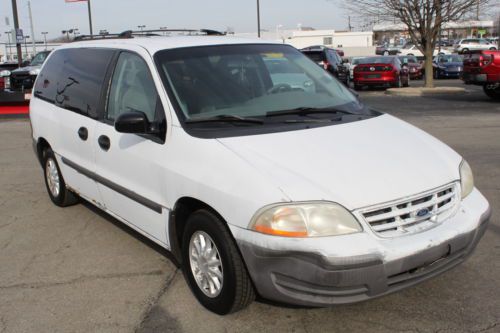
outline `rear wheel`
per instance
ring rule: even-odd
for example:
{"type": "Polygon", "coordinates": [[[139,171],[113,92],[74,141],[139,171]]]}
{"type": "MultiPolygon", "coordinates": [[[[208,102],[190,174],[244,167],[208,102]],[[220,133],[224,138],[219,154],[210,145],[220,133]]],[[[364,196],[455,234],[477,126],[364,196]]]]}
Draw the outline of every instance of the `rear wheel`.
{"type": "Polygon", "coordinates": [[[500,101],[500,84],[499,86],[489,85],[485,85],[483,88],[484,91],[486,95],[494,100],[499,101],[500,101]]]}
{"type": "Polygon", "coordinates": [[[58,206],[63,207],[73,205],[78,202],[78,196],[66,188],[66,184],[62,175],[53,151],[49,148],[44,151],[43,155],[44,177],[47,191],[52,202],[58,206]]]}
{"type": "Polygon", "coordinates": [[[468,53],[469,51],[469,49],[468,48],[464,48],[462,51],[462,54],[468,53]]]}
{"type": "Polygon", "coordinates": [[[236,245],[223,221],[209,210],[202,209],[195,212],[188,218],[183,237],[182,248],[183,270],[187,281],[192,291],[200,303],[209,310],[221,315],[238,311],[249,305],[255,298],[253,286],[242,259],[236,245]]]}

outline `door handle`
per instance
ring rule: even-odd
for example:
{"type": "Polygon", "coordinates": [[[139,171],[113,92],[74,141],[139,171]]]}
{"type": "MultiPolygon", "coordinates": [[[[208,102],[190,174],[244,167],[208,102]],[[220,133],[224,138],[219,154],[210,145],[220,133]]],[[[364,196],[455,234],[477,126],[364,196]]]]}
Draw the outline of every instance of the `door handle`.
{"type": "Polygon", "coordinates": [[[88,137],[88,131],[86,127],[80,127],[78,130],[78,136],[79,136],[81,140],[86,141],[88,137]]]}
{"type": "Polygon", "coordinates": [[[111,143],[109,137],[108,137],[104,135],[100,135],[98,139],[98,143],[102,150],[107,151],[110,149],[110,145],[111,143]]]}

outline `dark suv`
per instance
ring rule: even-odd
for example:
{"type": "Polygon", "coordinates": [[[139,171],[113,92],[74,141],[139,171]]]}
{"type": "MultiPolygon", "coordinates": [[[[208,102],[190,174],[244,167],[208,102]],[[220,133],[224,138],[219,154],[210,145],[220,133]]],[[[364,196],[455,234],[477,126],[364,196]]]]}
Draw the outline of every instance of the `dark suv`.
{"type": "Polygon", "coordinates": [[[347,85],[349,82],[349,70],[344,66],[341,58],[338,54],[336,50],[322,46],[314,46],[301,49],[300,51],[312,60],[336,77],[340,81],[347,85]]]}

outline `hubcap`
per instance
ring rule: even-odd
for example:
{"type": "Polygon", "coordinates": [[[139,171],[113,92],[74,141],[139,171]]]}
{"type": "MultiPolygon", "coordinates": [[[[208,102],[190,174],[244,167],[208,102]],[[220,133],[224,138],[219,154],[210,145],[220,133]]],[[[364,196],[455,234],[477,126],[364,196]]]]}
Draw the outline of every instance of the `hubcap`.
{"type": "Polygon", "coordinates": [[[197,231],[192,235],[189,246],[189,255],[191,271],[198,286],[205,295],[211,298],[217,297],[221,292],[223,284],[223,269],[221,259],[217,247],[209,235],[202,231],[197,231]]]}
{"type": "Polygon", "coordinates": [[[49,158],[46,163],[46,177],[48,186],[51,193],[54,197],[58,197],[60,190],[60,180],[57,168],[55,161],[51,158],[49,158]]]}

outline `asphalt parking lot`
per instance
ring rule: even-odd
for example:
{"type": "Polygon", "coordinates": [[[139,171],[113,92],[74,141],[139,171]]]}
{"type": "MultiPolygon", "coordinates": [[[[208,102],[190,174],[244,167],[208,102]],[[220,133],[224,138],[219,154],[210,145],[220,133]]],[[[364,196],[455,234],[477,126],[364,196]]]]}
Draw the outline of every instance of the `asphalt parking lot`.
{"type": "MultiPolygon", "coordinates": [[[[427,131],[451,146],[466,158],[474,170],[476,185],[488,199],[493,209],[491,224],[473,256],[462,265],[436,278],[401,292],[363,303],[320,309],[292,308],[261,301],[254,302],[247,310],[221,318],[203,309],[191,294],[181,273],[170,260],[165,251],[86,203],[62,209],[53,205],[46,193],[41,170],[32,151],[29,122],[21,119],[0,121],[0,332],[292,332],[500,332],[500,104],[490,101],[478,87],[468,87],[465,95],[422,97],[403,97],[385,96],[382,90],[360,92],[360,98],[370,106],[397,116],[427,131]]],[[[449,80],[438,84],[463,86],[461,82],[449,80]]],[[[422,84],[413,80],[412,85],[422,84]]]]}

